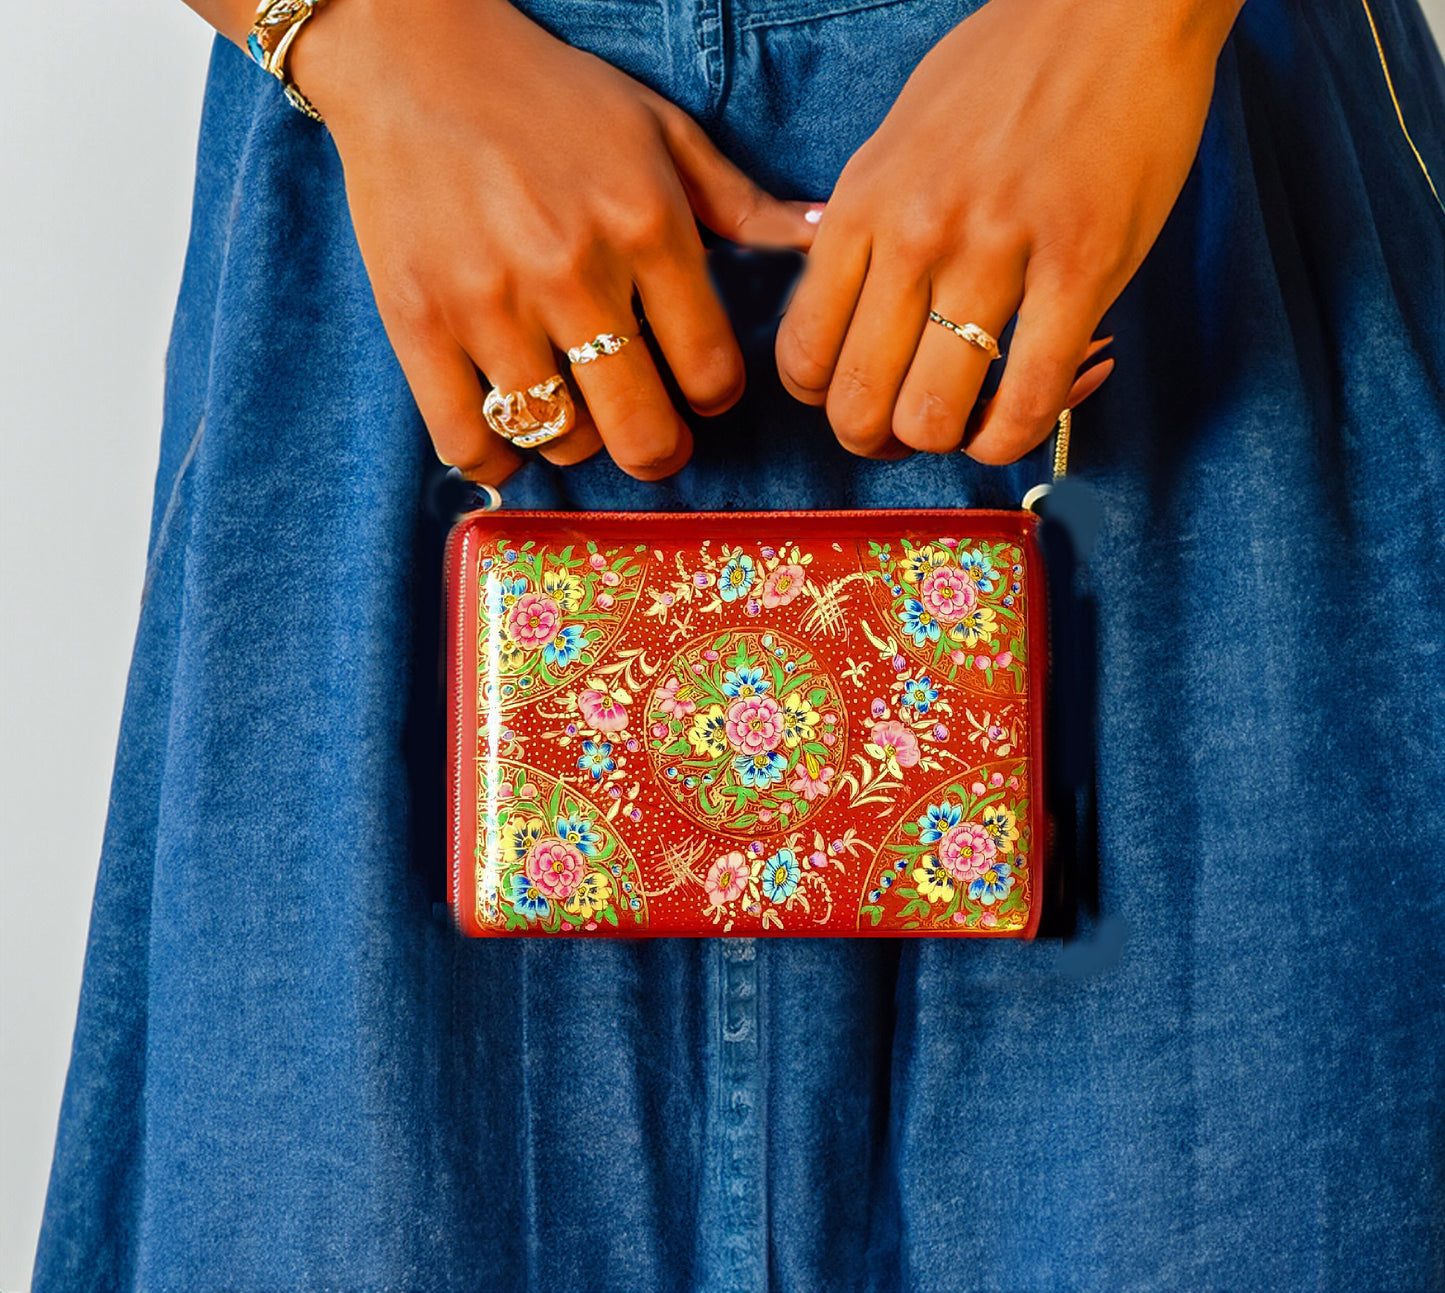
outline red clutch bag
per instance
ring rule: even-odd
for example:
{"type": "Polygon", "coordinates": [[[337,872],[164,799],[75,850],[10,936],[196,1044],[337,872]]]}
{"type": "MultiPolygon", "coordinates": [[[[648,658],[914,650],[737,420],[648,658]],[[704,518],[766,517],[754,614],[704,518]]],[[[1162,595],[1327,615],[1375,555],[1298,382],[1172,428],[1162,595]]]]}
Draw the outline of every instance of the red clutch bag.
{"type": "Polygon", "coordinates": [[[1045,586],[1032,511],[928,511],[716,514],[468,513],[447,538],[450,898],[461,931],[479,936],[841,935],[1032,936],[1038,927],[1047,832],[1042,781],[1045,586]]]}

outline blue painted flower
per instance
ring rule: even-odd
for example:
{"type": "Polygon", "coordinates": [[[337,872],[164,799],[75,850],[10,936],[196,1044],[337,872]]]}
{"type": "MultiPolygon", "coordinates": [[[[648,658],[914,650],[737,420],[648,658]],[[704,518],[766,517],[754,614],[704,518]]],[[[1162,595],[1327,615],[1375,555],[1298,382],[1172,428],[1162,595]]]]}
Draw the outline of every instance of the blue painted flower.
{"type": "Polygon", "coordinates": [[[529,919],[545,918],[549,914],[550,905],[547,899],[531,880],[524,873],[518,872],[511,877],[512,892],[511,903],[516,911],[529,919]]]}
{"type": "Polygon", "coordinates": [[[733,601],[746,594],[753,584],[755,576],[755,565],[751,557],[738,553],[724,565],[719,575],[718,584],[720,598],[726,602],[733,601]]]}
{"type": "Polygon", "coordinates": [[[798,889],[801,871],[800,863],[792,850],[784,848],[771,855],[764,864],[760,880],[760,884],[763,894],[771,903],[782,903],[798,889]]]}
{"type": "Polygon", "coordinates": [[[543,656],[547,663],[559,667],[566,667],[579,658],[588,642],[584,631],[579,625],[569,624],[562,627],[555,638],[543,648],[543,656]]]}
{"type": "Polygon", "coordinates": [[[959,557],[960,568],[973,580],[980,592],[991,593],[994,588],[997,575],[989,557],[979,549],[974,549],[959,557]]]}
{"type": "Polygon", "coordinates": [[[953,826],[958,825],[962,818],[962,809],[960,805],[945,803],[940,805],[929,805],[924,816],[918,819],[920,830],[919,840],[924,843],[938,842],[953,826]]]}
{"type": "MultiPolygon", "coordinates": [[[[590,818],[575,814],[556,818],[555,825],[555,833],[559,839],[576,847],[579,852],[586,856],[595,856],[600,850],[601,836],[595,829],[590,818]]],[[[601,776],[595,771],[593,776],[601,776]]]]}
{"type": "Polygon", "coordinates": [[[578,760],[578,768],[589,772],[594,779],[600,780],[604,774],[614,770],[615,762],[612,757],[612,744],[606,741],[598,742],[588,740],[583,742],[583,753],[578,760]]]}
{"type": "Polygon", "coordinates": [[[752,788],[765,788],[782,781],[787,767],[787,760],[781,753],[774,751],[750,755],[743,754],[734,757],[733,766],[743,785],[752,788]]]}
{"type": "Polygon", "coordinates": [[[912,708],[919,714],[927,713],[933,701],[937,700],[939,691],[931,685],[931,676],[925,675],[917,679],[906,680],[903,685],[901,703],[904,707],[912,708]]]}
{"type": "Polygon", "coordinates": [[[917,645],[921,646],[931,641],[937,641],[940,636],[940,627],[937,621],[918,599],[912,598],[905,602],[900,614],[903,631],[909,635],[917,645]]]}
{"type": "Polygon", "coordinates": [[[524,575],[503,572],[499,574],[489,575],[486,581],[486,601],[489,612],[494,615],[498,615],[512,606],[521,595],[527,591],[527,581],[524,575]]]}
{"type": "Polygon", "coordinates": [[[968,896],[973,900],[989,906],[1003,899],[1015,884],[1012,865],[996,857],[984,873],[971,883],[968,890],[968,896]]]}
{"type": "Polygon", "coordinates": [[[760,695],[770,690],[772,680],[764,678],[764,672],[761,666],[748,666],[737,669],[729,670],[725,673],[722,691],[731,698],[745,698],[760,695]]]}

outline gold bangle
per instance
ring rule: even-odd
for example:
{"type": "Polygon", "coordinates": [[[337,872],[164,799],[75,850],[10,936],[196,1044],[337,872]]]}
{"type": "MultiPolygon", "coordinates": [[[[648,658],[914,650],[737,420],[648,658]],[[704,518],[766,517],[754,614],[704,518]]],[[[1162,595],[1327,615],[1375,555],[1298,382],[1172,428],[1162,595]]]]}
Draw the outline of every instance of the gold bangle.
{"type": "Polygon", "coordinates": [[[246,50],[259,67],[275,76],[282,84],[286,96],[293,106],[318,123],[324,120],[314,106],[289,78],[286,72],[286,58],[292,43],[304,24],[327,0],[261,0],[256,12],[256,19],[246,39],[246,50]]]}

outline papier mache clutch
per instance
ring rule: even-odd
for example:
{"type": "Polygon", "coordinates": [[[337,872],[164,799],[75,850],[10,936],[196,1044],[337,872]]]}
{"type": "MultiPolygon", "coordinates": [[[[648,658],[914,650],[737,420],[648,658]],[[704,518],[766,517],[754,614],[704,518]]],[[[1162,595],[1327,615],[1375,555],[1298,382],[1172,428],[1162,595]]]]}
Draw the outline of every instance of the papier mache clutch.
{"type": "Polygon", "coordinates": [[[1046,590],[1032,512],[965,511],[708,514],[466,513],[447,540],[450,890],[460,930],[474,936],[1032,936],[1038,926],[1047,832],[1042,781],[1046,590]]]}

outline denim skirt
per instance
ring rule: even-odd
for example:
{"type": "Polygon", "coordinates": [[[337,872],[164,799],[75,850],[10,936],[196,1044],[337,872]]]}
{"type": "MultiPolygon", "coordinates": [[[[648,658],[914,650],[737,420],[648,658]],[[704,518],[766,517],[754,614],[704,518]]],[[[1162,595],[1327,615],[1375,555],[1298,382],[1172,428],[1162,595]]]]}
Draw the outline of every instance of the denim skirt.
{"type": "MultiPolygon", "coordinates": [[[[1199,159],[1157,245],[1109,315],[1119,368],[1077,417],[1073,466],[1103,507],[1089,575],[1097,616],[1099,914],[1070,941],[463,941],[445,914],[437,465],[358,257],[334,143],[229,43],[215,45],[201,132],[191,240],[172,335],[142,610],[123,714],[78,1019],[34,1281],[36,1292],[435,1293],[480,1290],[1438,1289],[1445,1285],[1445,216],[1445,74],[1413,0],[1250,0],[1224,52],[1199,159]]],[[[690,110],[731,157],[779,196],[822,200],[922,56],[970,7],[962,0],[522,0],[537,20],[690,110]]],[[[738,259],[720,276],[749,361],[749,393],[728,415],[695,422],[697,455],[675,479],[644,485],[599,458],[565,470],[533,462],[504,488],[508,505],[592,509],[1012,506],[1044,473],[1043,451],[1001,470],[955,454],[870,463],[841,451],[821,414],[785,396],[771,360],[778,291],[774,261],[738,259]]]]}

